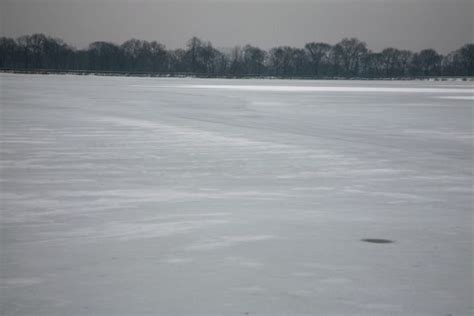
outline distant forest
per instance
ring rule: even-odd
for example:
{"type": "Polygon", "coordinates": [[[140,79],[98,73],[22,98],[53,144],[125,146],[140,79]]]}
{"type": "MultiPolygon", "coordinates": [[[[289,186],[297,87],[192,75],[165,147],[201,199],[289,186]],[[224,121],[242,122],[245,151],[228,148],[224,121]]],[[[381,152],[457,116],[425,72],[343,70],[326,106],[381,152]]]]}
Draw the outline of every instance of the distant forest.
{"type": "Polygon", "coordinates": [[[194,37],[187,42],[185,49],[168,49],[158,42],[130,39],[119,45],[113,43],[100,41],[90,44],[87,49],[76,49],[59,39],[39,34],[21,36],[16,39],[0,37],[0,68],[16,70],[39,70],[82,71],[164,74],[172,75],[187,74],[234,77],[254,76],[301,77],[326,78],[336,77],[355,78],[396,78],[450,76],[474,76],[474,44],[467,44],[444,56],[432,49],[425,49],[418,52],[388,48],[378,52],[371,51],[366,43],[355,38],[345,38],[335,45],[318,42],[307,43],[303,48],[284,46],[275,47],[267,51],[251,45],[237,46],[226,51],[215,48],[210,42],[194,37]]]}

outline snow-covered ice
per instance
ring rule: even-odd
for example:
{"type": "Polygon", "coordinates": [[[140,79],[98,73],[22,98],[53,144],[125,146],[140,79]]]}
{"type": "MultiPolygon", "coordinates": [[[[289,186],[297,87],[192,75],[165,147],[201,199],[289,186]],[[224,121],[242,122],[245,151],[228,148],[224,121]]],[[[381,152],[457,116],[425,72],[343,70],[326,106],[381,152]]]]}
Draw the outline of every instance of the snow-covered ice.
{"type": "Polygon", "coordinates": [[[472,315],[473,311],[473,197],[473,84],[465,82],[389,81],[327,81],[180,79],[1,74],[0,79],[1,122],[0,313],[7,315],[454,315],[472,315]],[[383,244],[362,242],[369,238],[395,241],[383,244]]]}

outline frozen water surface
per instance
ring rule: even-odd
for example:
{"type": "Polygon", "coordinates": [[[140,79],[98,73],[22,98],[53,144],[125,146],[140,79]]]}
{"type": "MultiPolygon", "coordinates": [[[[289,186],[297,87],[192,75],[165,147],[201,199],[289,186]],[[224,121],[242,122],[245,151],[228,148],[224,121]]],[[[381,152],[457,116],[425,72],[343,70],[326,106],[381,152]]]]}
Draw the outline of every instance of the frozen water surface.
{"type": "Polygon", "coordinates": [[[455,315],[472,315],[473,276],[472,245],[473,134],[473,85],[465,82],[420,82],[163,79],[79,76],[2,75],[1,79],[1,188],[0,309],[4,315],[455,315]]]}

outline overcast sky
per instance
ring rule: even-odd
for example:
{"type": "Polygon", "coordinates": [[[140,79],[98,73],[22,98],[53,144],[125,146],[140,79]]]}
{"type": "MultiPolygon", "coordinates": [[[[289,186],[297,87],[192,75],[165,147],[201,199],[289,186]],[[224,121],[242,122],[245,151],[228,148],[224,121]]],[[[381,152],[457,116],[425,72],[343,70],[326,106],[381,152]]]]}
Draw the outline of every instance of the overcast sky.
{"type": "Polygon", "coordinates": [[[184,47],[187,40],[194,35],[210,41],[217,47],[228,47],[250,43],[267,49],[279,45],[303,46],[308,41],[323,41],[333,44],[345,37],[356,37],[367,42],[370,48],[376,51],[389,46],[405,49],[418,50],[425,48],[434,48],[443,53],[450,52],[465,43],[474,41],[473,20],[474,0],[252,0],[112,0],[0,0],[1,24],[0,35],[13,37],[38,32],[61,38],[79,48],[86,47],[90,42],[102,40],[120,43],[131,38],[156,40],[171,48],[184,47]]]}

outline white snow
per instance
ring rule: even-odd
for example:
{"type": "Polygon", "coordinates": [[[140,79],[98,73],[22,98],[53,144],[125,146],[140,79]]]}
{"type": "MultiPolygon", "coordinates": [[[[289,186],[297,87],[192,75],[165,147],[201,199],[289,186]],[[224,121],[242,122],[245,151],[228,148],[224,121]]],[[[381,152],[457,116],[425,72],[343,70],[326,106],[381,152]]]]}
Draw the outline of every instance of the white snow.
{"type": "MultiPolygon", "coordinates": [[[[420,88],[412,88],[406,87],[402,88],[392,87],[370,87],[366,86],[362,87],[355,87],[347,86],[343,87],[339,86],[299,86],[295,85],[290,86],[284,85],[227,85],[229,84],[217,85],[208,84],[206,85],[187,85],[163,86],[163,88],[176,88],[199,89],[222,89],[227,90],[250,91],[279,92],[350,92],[365,93],[369,92],[382,93],[451,93],[473,94],[474,90],[470,89],[442,88],[437,87],[433,88],[426,87],[420,88]]],[[[147,86],[151,88],[156,86],[147,86]]],[[[456,96],[457,100],[460,97],[456,96]]]]}
{"type": "Polygon", "coordinates": [[[467,96],[446,96],[438,97],[442,99],[461,100],[474,100],[474,95],[471,95],[467,96]]]}
{"type": "Polygon", "coordinates": [[[405,81],[331,81],[176,79],[0,74],[0,209],[0,315],[401,315],[472,315],[473,279],[472,245],[473,85],[465,82],[405,81]],[[390,239],[394,243],[378,244],[360,241],[367,238],[390,239]]]}

